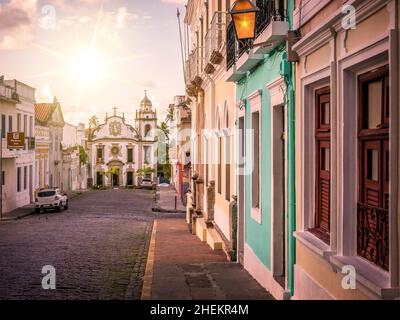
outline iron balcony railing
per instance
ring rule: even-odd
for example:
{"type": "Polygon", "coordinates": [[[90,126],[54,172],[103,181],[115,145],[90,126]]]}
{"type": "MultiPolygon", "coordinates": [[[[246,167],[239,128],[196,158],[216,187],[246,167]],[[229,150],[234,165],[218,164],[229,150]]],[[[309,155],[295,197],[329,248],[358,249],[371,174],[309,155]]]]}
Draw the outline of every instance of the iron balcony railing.
{"type": "Polygon", "coordinates": [[[200,76],[203,66],[202,48],[200,47],[196,47],[190,54],[185,66],[185,72],[186,80],[187,84],[189,84],[193,81],[194,81],[196,77],[200,76]]]}
{"type": "Polygon", "coordinates": [[[362,257],[370,261],[376,265],[386,270],[389,270],[389,211],[385,209],[368,205],[363,203],[358,203],[357,208],[357,254],[362,257]]]}
{"type": "MultiPolygon", "coordinates": [[[[274,0],[257,0],[256,3],[257,7],[261,10],[257,13],[256,20],[256,27],[255,38],[257,38],[267,27],[272,21],[286,21],[287,19],[286,11],[282,9],[277,8],[274,0]]],[[[227,64],[227,69],[230,69],[235,62],[235,59],[240,57],[246,50],[248,46],[248,43],[242,42],[238,44],[236,42],[235,32],[233,22],[230,22],[227,28],[226,34],[227,64]]]]}
{"type": "Polygon", "coordinates": [[[235,62],[236,56],[236,39],[234,25],[232,20],[228,25],[227,27],[226,34],[226,50],[227,70],[228,70],[232,67],[235,62]]]}
{"type": "Polygon", "coordinates": [[[221,53],[222,49],[225,44],[225,39],[226,35],[225,31],[226,21],[226,15],[222,12],[215,12],[208,30],[205,37],[205,63],[209,63],[212,57],[213,53],[221,53]]]}

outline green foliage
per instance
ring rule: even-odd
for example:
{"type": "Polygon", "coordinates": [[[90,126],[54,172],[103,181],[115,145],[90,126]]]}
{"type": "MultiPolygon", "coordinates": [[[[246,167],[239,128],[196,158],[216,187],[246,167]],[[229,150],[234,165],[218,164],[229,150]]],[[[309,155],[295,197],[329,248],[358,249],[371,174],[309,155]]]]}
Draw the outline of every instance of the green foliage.
{"type": "Polygon", "coordinates": [[[85,165],[88,164],[89,160],[89,157],[87,153],[86,152],[86,151],[83,146],[79,145],[79,156],[81,165],[85,165]]]}
{"type": "Polygon", "coordinates": [[[146,176],[148,174],[154,173],[155,171],[155,170],[147,166],[145,166],[142,168],[137,170],[136,173],[137,176],[142,177],[146,176]]]}
{"type": "Polygon", "coordinates": [[[168,108],[166,117],[165,121],[166,123],[172,121],[173,121],[174,117],[174,105],[170,105],[168,108]]]}
{"type": "Polygon", "coordinates": [[[169,138],[169,136],[170,132],[168,124],[165,121],[163,122],[158,126],[156,127],[164,133],[165,137],[165,138],[168,142],[169,138]]]}
{"type": "Polygon", "coordinates": [[[110,168],[107,172],[107,174],[114,175],[115,175],[119,176],[120,174],[120,170],[117,168],[110,168]]]}
{"type": "Polygon", "coordinates": [[[89,120],[89,128],[95,128],[99,126],[99,121],[97,117],[98,116],[92,116],[89,120]]]}
{"type": "Polygon", "coordinates": [[[172,169],[170,164],[168,163],[164,164],[163,165],[163,171],[164,177],[166,180],[170,180],[171,178],[171,171],[172,169]]]}

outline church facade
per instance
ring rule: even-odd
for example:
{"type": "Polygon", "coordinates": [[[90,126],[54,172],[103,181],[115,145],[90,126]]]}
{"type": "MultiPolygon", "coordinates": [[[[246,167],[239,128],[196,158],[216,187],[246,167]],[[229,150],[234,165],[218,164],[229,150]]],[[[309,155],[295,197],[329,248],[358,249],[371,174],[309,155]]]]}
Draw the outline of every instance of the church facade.
{"type": "Polygon", "coordinates": [[[138,170],[147,167],[154,169],[154,173],[147,173],[146,178],[150,179],[154,181],[157,175],[157,149],[156,151],[157,139],[156,131],[157,127],[157,113],[153,108],[152,103],[146,95],[140,104],[139,108],[136,112],[134,125],[128,124],[124,114],[120,115],[117,114],[117,108],[114,108],[112,116],[106,115],[104,123],[99,125],[90,132],[90,137],[88,145],[90,151],[91,165],[91,173],[94,185],[101,187],[128,187],[140,185],[144,176],[137,173],[138,170]]]}

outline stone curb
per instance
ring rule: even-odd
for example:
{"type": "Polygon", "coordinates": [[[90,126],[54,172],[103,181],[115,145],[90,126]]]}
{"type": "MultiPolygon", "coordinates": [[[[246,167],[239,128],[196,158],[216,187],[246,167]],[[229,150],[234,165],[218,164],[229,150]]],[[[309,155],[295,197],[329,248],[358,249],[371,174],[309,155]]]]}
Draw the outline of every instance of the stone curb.
{"type": "MultiPolygon", "coordinates": [[[[5,217],[2,219],[0,221],[1,222],[13,221],[22,219],[31,215],[35,214],[35,209],[33,208],[31,209],[33,210],[28,213],[25,213],[18,216],[12,217],[5,217]]],[[[85,192],[77,193],[76,193],[70,196],[68,200],[71,200],[78,197],[82,195],[88,191],[83,191],[85,192]]]]}
{"type": "Polygon", "coordinates": [[[168,209],[157,207],[153,207],[152,210],[152,212],[170,213],[186,213],[186,210],[182,210],[168,209]]]}
{"type": "Polygon", "coordinates": [[[157,224],[157,220],[154,220],[152,234],[150,242],[147,260],[144,278],[143,280],[143,284],[141,298],[143,300],[151,300],[151,296],[152,292],[151,291],[153,280],[153,276],[154,258],[155,254],[156,238],[157,224]]]}

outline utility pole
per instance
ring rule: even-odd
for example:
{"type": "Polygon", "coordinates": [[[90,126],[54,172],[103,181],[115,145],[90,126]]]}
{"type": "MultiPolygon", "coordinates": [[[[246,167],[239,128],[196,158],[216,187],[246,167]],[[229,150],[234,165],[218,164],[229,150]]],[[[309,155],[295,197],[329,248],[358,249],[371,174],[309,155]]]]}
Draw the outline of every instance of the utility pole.
{"type": "Polygon", "coordinates": [[[179,31],[180,42],[181,56],[182,62],[183,74],[185,83],[186,85],[187,78],[186,80],[185,67],[184,55],[183,51],[182,34],[181,28],[180,15],[179,8],[177,8],[177,15],[179,31]]]}

